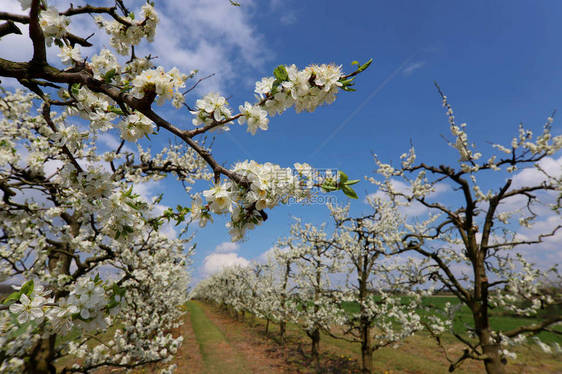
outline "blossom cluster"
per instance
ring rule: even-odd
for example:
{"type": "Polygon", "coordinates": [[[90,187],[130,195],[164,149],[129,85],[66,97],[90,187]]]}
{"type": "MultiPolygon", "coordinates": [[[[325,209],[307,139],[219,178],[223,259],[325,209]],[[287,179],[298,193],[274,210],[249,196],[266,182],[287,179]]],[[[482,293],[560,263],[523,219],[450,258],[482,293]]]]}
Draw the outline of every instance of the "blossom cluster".
{"type": "Polygon", "coordinates": [[[258,129],[267,130],[269,121],[268,115],[273,116],[281,113],[293,106],[298,113],[304,110],[312,112],[319,106],[334,102],[337,92],[342,86],[343,73],[340,66],[324,64],[320,65],[311,65],[300,71],[295,65],[285,66],[281,65],[274,71],[275,77],[265,77],[256,83],[255,92],[259,101],[254,104],[247,102],[239,106],[239,114],[234,117],[226,99],[216,93],[211,93],[196,101],[196,110],[191,112],[195,117],[192,121],[195,126],[204,125],[214,128],[218,127],[223,130],[228,130],[228,123],[234,118],[238,118],[238,123],[242,125],[247,123],[247,131],[254,135],[258,129]]]}
{"type": "Polygon", "coordinates": [[[59,39],[63,37],[66,33],[66,29],[70,24],[70,18],[60,15],[58,11],[55,7],[50,7],[45,10],[40,12],[39,23],[43,31],[46,41],[49,46],[51,45],[54,39],[59,39]]]}
{"type": "Polygon", "coordinates": [[[240,112],[241,116],[238,120],[239,124],[242,125],[247,122],[247,131],[254,135],[258,128],[264,131],[268,129],[269,120],[267,117],[267,112],[259,106],[253,105],[247,102],[246,101],[244,105],[239,107],[240,112]]]}
{"type": "Polygon", "coordinates": [[[195,196],[191,211],[193,220],[199,220],[200,225],[204,226],[206,222],[210,217],[209,213],[221,214],[229,213],[232,219],[227,225],[230,230],[231,237],[235,240],[242,239],[246,231],[263,222],[263,215],[259,212],[266,209],[270,209],[281,203],[286,203],[291,198],[298,200],[308,199],[311,195],[310,187],[322,181],[314,180],[314,174],[309,164],[295,164],[296,173],[290,168],[284,168],[270,163],[260,164],[254,161],[246,161],[235,164],[231,171],[243,178],[244,185],[228,180],[217,184],[210,189],[203,192],[206,201],[204,205],[200,196],[195,196]]]}
{"type": "Polygon", "coordinates": [[[35,286],[32,292],[23,292],[9,302],[9,308],[0,310],[0,372],[21,372],[22,357],[27,357],[35,342],[42,336],[64,336],[74,329],[89,333],[72,341],[63,354],[84,357],[79,367],[145,362],[166,359],[176,351],[182,340],[166,332],[177,325],[182,312],[176,307],[184,303],[189,274],[186,270],[185,241],[169,238],[154,230],[162,224],[155,201],[148,201],[132,191],[131,183],[144,183],[161,179],[164,173],[173,173],[188,186],[196,180],[205,179],[204,163],[193,150],[177,146],[167,147],[155,156],[149,150],[139,149],[137,154],[97,150],[99,126],[70,125],[67,121],[69,114],[81,114],[88,118],[109,108],[109,101],[83,87],[75,87],[73,94],[78,100],[71,112],[49,112],[53,126],[47,124],[44,117],[33,113],[36,96],[19,91],[3,93],[0,103],[0,133],[0,176],[9,195],[0,202],[1,230],[6,236],[1,240],[0,251],[0,262],[0,279],[34,279],[35,286]],[[108,326],[117,323],[125,327],[127,334],[118,329],[111,348],[95,342],[108,326]],[[12,201],[12,188],[23,177],[25,182],[24,192],[14,192],[17,201],[12,201]],[[63,147],[74,157],[75,163],[62,151],[63,147]],[[68,253],[68,268],[60,262],[68,253]],[[93,278],[96,273],[103,274],[102,278],[93,278]],[[29,264],[30,255],[35,260],[29,264]]]}
{"type": "Polygon", "coordinates": [[[153,42],[159,18],[153,6],[147,2],[141,8],[142,20],[135,20],[134,14],[131,13],[119,21],[115,20],[108,21],[101,16],[96,16],[96,21],[100,27],[104,29],[107,34],[111,36],[110,43],[113,48],[121,55],[125,55],[129,52],[130,46],[138,45],[143,37],[153,42]]]}
{"type": "Polygon", "coordinates": [[[136,97],[140,99],[144,96],[147,91],[154,90],[158,97],[157,102],[160,106],[167,100],[171,100],[174,107],[179,108],[182,106],[184,99],[183,95],[180,91],[181,88],[185,87],[185,82],[188,77],[188,75],[180,73],[178,69],[174,67],[166,73],[162,67],[158,67],[155,69],[145,70],[136,76],[131,83],[133,87],[131,93],[136,97]]]}
{"type": "Polygon", "coordinates": [[[61,47],[61,50],[57,57],[60,57],[62,63],[66,65],[73,65],[75,61],[79,61],[81,60],[81,56],[80,47],[76,45],[72,47],[70,46],[65,46],[61,47]]]}
{"type": "Polygon", "coordinates": [[[121,138],[127,141],[134,142],[141,138],[153,133],[154,126],[152,121],[140,112],[136,112],[132,114],[127,116],[126,116],[124,120],[118,123],[117,127],[121,130],[121,138]]]}
{"type": "Polygon", "coordinates": [[[271,116],[281,113],[294,105],[297,113],[304,110],[312,112],[319,106],[325,104],[329,104],[335,101],[337,92],[342,85],[341,80],[343,75],[341,71],[341,66],[331,65],[333,64],[311,65],[302,70],[300,70],[294,65],[280,67],[280,72],[273,77],[266,77],[256,83],[255,93],[261,98],[267,98],[263,106],[271,116]]]}
{"type": "MultiPolygon", "coordinates": [[[[210,93],[203,98],[196,101],[196,111],[192,111],[192,114],[196,117],[192,120],[193,126],[198,126],[202,124],[209,125],[219,122],[227,121],[232,116],[231,111],[228,107],[227,99],[217,93],[210,93]]],[[[227,130],[227,127],[223,127],[222,130],[227,130]]]]}
{"type": "MultiPolygon", "coordinates": [[[[70,333],[73,326],[79,325],[85,331],[90,331],[106,326],[104,318],[106,312],[110,309],[115,314],[120,303],[120,295],[113,295],[110,302],[100,279],[93,280],[88,278],[81,278],[67,297],[49,297],[50,291],[46,291],[42,285],[33,286],[33,282],[28,282],[14,295],[18,298],[14,301],[12,296],[8,297],[9,311],[17,321],[19,326],[2,325],[3,335],[7,338],[14,338],[18,337],[17,329],[30,326],[36,326],[43,322],[46,331],[63,335],[70,333]],[[29,290],[29,285],[34,288],[29,290]]],[[[9,343],[4,340],[3,345],[9,343]]]]}
{"type": "Polygon", "coordinates": [[[74,85],[71,93],[65,90],[59,90],[59,96],[63,99],[73,98],[76,102],[75,106],[71,106],[67,110],[68,115],[73,116],[77,116],[90,121],[90,126],[91,130],[108,131],[114,127],[113,122],[118,116],[114,109],[114,102],[101,94],[92,92],[86,88],[74,85]]]}

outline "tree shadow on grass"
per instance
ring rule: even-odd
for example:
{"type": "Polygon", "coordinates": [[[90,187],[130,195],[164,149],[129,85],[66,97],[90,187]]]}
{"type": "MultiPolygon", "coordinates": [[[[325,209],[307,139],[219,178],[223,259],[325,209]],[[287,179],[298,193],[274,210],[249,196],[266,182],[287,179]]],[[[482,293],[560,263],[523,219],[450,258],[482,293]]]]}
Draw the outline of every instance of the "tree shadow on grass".
{"type": "Polygon", "coordinates": [[[289,370],[288,372],[297,374],[306,373],[337,374],[348,374],[362,373],[358,362],[350,356],[329,350],[321,350],[319,362],[320,367],[316,369],[316,364],[311,358],[307,351],[309,348],[301,336],[297,336],[293,334],[288,336],[284,345],[281,344],[278,334],[270,332],[266,335],[265,331],[262,324],[258,323],[250,327],[258,334],[267,339],[273,344],[266,351],[272,356],[283,360],[286,364],[289,370]]]}

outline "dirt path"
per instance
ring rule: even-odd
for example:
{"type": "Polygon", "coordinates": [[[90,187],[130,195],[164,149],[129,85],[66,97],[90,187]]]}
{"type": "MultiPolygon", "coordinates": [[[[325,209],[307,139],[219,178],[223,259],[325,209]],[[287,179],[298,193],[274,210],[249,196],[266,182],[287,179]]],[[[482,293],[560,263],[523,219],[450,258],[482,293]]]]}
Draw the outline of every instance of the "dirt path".
{"type": "MultiPolygon", "coordinates": [[[[245,322],[238,321],[214,307],[197,301],[190,301],[187,305],[187,312],[183,325],[173,332],[175,336],[181,335],[185,339],[172,362],[177,365],[176,373],[181,374],[290,374],[304,373],[300,367],[303,363],[298,363],[289,367],[285,363],[287,359],[287,353],[279,349],[279,346],[264,336],[260,336],[258,331],[249,327],[245,322]]],[[[157,373],[169,364],[158,363],[144,366],[134,369],[131,373],[138,374],[157,373]]],[[[100,370],[95,374],[122,374],[125,370],[105,368],[100,370]]]]}
{"type": "Polygon", "coordinates": [[[174,363],[176,363],[177,367],[176,373],[203,373],[203,360],[194,330],[190,321],[190,316],[188,315],[182,326],[178,329],[178,333],[184,337],[182,345],[178,351],[174,363]]]}
{"type": "MultiPolygon", "coordinates": [[[[202,367],[199,371],[194,367],[189,367],[187,373],[218,374],[244,374],[248,373],[263,374],[269,373],[273,374],[288,373],[283,367],[283,361],[281,357],[277,358],[271,355],[270,343],[249,332],[242,323],[217,313],[210,307],[196,301],[189,301],[188,306],[189,317],[202,360],[202,367]]],[[[192,342],[185,341],[185,347],[192,346],[189,351],[193,350],[192,342]]]]}
{"type": "Polygon", "coordinates": [[[202,308],[209,319],[222,333],[231,348],[233,348],[246,363],[245,367],[247,373],[264,374],[290,373],[289,369],[285,363],[285,353],[269,340],[265,336],[261,336],[251,329],[249,329],[247,324],[243,322],[235,320],[225,313],[217,313],[216,308],[202,303],[198,305],[202,308]]]}
{"type": "MultiPolygon", "coordinates": [[[[296,326],[288,325],[288,343],[284,348],[277,344],[278,326],[272,323],[268,337],[265,333],[265,321],[241,321],[215,306],[197,301],[190,301],[187,305],[187,312],[184,323],[181,327],[174,331],[174,335],[182,335],[184,339],[183,343],[172,362],[177,364],[177,374],[317,374],[316,368],[312,366],[308,357],[309,341],[296,326]]],[[[442,354],[427,337],[414,336],[409,338],[398,349],[384,348],[376,352],[374,363],[376,373],[395,374],[447,373],[448,365],[442,354]]],[[[324,336],[321,342],[321,374],[359,374],[359,346],[324,336]]],[[[562,374],[560,363],[548,356],[536,356],[536,352],[522,352],[526,359],[509,363],[509,372],[516,374],[562,374]]],[[[470,361],[457,370],[461,374],[485,373],[483,367],[477,362],[470,361]]],[[[133,371],[134,374],[157,373],[165,365],[157,364],[139,368],[133,371]]],[[[120,373],[124,371],[112,369],[107,371],[101,370],[99,374],[120,373]]]]}
{"type": "MultiPolygon", "coordinates": [[[[292,374],[308,374],[317,373],[315,366],[311,363],[307,357],[308,348],[306,339],[292,334],[289,338],[290,343],[283,347],[276,343],[276,339],[278,332],[278,326],[271,324],[269,336],[266,336],[263,321],[256,325],[250,321],[242,321],[235,319],[227,313],[220,310],[215,306],[203,303],[194,302],[204,311],[210,322],[216,326],[222,333],[226,340],[245,360],[247,373],[266,374],[279,374],[283,373],[292,374]]],[[[357,365],[337,349],[321,349],[321,374],[351,374],[359,372],[357,365]]]]}
{"type": "MultiPolygon", "coordinates": [[[[202,373],[209,374],[218,374],[231,373],[235,374],[248,373],[246,362],[236,349],[230,345],[223,334],[207,317],[200,304],[196,302],[190,302],[188,305],[188,311],[191,323],[203,362],[203,368],[202,373]]],[[[192,369],[191,373],[196,373],[192,369]]]]}

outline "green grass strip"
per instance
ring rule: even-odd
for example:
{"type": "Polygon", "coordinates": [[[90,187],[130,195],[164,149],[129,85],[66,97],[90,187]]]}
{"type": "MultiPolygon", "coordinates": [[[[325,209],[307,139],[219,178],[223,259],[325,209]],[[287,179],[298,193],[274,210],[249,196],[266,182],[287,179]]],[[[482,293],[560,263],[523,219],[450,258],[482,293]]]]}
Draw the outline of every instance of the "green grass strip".
{"type": "Polygon", "coordinates": [[[187,305],[188,312],[190,316],[192,327],[199,345],[201,354],[204,364],[206,374],[223,374],[227,373],[242,374],[250,372],[245,367],[243,358],[236,352],[232,348],[226,340],[222,332],[208,319],[203,310],[196,301],[190,301],[187,305]]]}

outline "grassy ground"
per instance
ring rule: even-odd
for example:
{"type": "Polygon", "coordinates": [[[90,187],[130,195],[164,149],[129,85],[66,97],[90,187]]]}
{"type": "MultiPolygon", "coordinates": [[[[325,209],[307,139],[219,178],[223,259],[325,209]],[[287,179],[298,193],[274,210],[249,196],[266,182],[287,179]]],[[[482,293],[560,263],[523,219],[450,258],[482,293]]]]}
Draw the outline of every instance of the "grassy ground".
{"type": "Polygon", "coordinates": [[[195,302],[188,302],[188,311],[191,323],[199,348],[203,361],[205,369],[205,373],[214,374],[235,373],[248,373],[245,362],[238,352],[234,351],[227,341],[223,333],[208,318],[199,304],[195,302]]]}
{"type": "MultiPolygon", "coordinates": [[[[540,321],[535,318],[512,317],[504,310],[498,309],[490,310],[490,324],[494,330],[505,331],[517,328],[521,326],[534,324],[540,321]]],[[[466,326],[474,327],[472,315],[468,307],[463,305],[456,314],[453,323],[453,327],[455,332],[459,333],[466,330],[466,326]]],[[[455,296],[431,296],[423,299],[422,304],[426,307],[430,307],[436,310],[443,310],[447,302],[453,305],[461,303],[455,296]]],[[[542,340],[547,343],[556,342],[562,346],[562,325],[554,328],[561,333],[557,334],[548,332],[543,332],[537,335],[542,340]]],[[[358,312],[359,308],[358,304],[348,303],[343,307],[349,312],[358,312]]],[[[560,310],[549,310],[548,313],[562,313],[560,310]]]]}
{"type": "MultiPolygon", "coordinates": [[[[288,341],[286,346],[280,346],[278,339],[279,327],[270,323],[268,334],[264,333],[266,322],[246,315],[244,320],[237,319],[215,306],[196,301],[190,301],[187,305],[187,313],[183,326],[173,333],[184,336],[184,342],[173,361],[178,366],[177,373],[202,374],[313,374],[317,372],[308,355],[310,347],[308,338],[296,325],[288,324],[288,341]]],[[[388,347],[376,351],[374,355],[375,374],[432,374],[447,373],[449,365],[443,354],[428,335],[418,334],[407,339],[397,348],[388,347]]],[[[360,345],[339,340],[323,335],[320,343],[321,359],[321,373],[330,374],[359,373],[360,345]]],[[[516,350],[519,358],[508,363],[507,372],[511,374],[562,374],[562,358],[544,354],[534,345],[520,347],[516,350]]],[[[483,366],[480,362],[468,361],[454,372],[461,374],[485,374],[483,366]]],[[[447,346],[448,353],[456,359],[462,352],[462,346],[451,337],[447,346]]],[[[137,368],[132,372],[136,374],[157,373],[164,365],[159,364],[137,368]]],[[[112,374],[125,373],[125,370],[105,368],[99,370],[96,374],[112,374]]]]}
{"type": "MultiPolygon", "coordinates": [[[[444,356],[435,343],[430,337],[424,334],[419,334],[409,338],[396,348],[389,347],[378,350],[374,355],[374,365],[376,373],[396,374],[400,373],[417,374],[426,374],[447,373],[449,365],[444,356]]],[[[356,373],[360,357],[360,345],[339,340],[323,335],[321,343],[322,358],[324,362],[324,372],[345,373],[356,373]],[[350,362],[345,369],[342,363],[346,361],[350,362]]],[[[517,348],[518,359],[509,361],[507,368],[507,373],[534,374],[562,374],[562,360],[558,357],[542,353],[534,344],[517,348]]],[[[303,365],[300,372],[307,372],[306,357],[309,342],[306,336],[297,326],[289,325],[288,330],[290,336],[288,349],[293,351],[292,360],[303,365]]],[[[467,361],[454,373],[464,374],[485,373],[481,362],[467,361]]],[[[446,346],[449,354],[456,359],[461,355],[463,347],[451,337],[450,342],[455,342],[446,346]]],[[[253,330],[259,334],[264,335],[265,321],[257,320],[251,328],[248,323],[243,323],[249,330],[253,330]]],[[[269,338],[275,343],[277,342],[278,326],[270,325],[269,338]]],[[[221,313],[212,307],[207,306],[210,313],[221,313]]],[[[310,372],[315,372],[309,368],[310,372]]]]}

